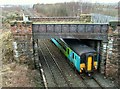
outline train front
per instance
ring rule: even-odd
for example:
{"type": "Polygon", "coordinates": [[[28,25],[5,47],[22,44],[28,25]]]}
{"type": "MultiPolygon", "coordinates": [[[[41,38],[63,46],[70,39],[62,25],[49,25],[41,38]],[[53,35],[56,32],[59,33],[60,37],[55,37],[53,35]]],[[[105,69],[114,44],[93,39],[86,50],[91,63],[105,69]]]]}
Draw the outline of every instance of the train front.
{"type": "Polygon", "coordinates": [[[83,46],[82,50],[83,49],[81,52],[80,60],[81,58],[80,63],[80,72],[84,72],[88,74],[90,76],[96,69],[97,71],[98,65],[98,55],[95,50],[89,47],[86,47],[85,51],[83,46]]]}
{"type": "MultiPolygon", "coordinates": [[[[77,70],[81,72],[81,73],[85,73],[84,72],[88,74],[88,75],[92,74],[96,69],[97,71],[98,66],[99,56],[96,51],[97,50],[93,50],[95,49],[87,45],[81,40],[76,39],[72,39],[68,40],[69,39],[64,39],[64,42],[69,46],[71,50],[70,54],[68,54],[70,58],[70,59],[73,63],[77,70]],[[81,68],[78,68],[79,67],[81,68]]],[[[66,53],[68,53],[67,51],[66,53]]]]}

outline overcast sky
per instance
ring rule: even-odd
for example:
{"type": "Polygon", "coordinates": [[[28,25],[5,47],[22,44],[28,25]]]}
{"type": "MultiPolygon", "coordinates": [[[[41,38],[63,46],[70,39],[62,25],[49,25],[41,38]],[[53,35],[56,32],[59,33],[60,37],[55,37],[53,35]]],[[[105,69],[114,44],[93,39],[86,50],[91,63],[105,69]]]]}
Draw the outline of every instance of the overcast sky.
{"type": "MultiPolygon", "coordinates": [[[[19,5],[31,4],[42,3],[51,3],[64,2],[77,1],[82,1],[80,0],[0,0],[0,5],[10,4],[19,5]]],[[[106,3],[110,3],[119,2],[120,0],[81,0],[83,1],[96,2],[97,2],[104,3],[102,2],[106,3]]]]}

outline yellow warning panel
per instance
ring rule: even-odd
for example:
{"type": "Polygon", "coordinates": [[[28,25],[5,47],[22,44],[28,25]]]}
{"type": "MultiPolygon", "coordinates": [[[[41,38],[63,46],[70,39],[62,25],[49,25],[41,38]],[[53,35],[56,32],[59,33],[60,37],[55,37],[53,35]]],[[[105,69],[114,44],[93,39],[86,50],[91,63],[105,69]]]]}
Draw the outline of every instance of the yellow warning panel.
{"type": "Polygon", "coordinates": [[[97,66],[97,62],[94,62],[94,66],[97,66]]]}
{"type": "Polygon", "coordinates": [[[97,62],[94,62],[94,68],[97,69],[97,62]]]}
{"type": "Polygon", "coordinates": [[[88,57],[88,64],[87,62],[88,66],[87,64],[87,70],[90,71],[92,70],[92,57],[88,57]]]}
{"type": "Polygon", "coordinates": [[[80,64],[80,68],[85,68],[85,63],[81,63],[83,64],[80,64]]]}

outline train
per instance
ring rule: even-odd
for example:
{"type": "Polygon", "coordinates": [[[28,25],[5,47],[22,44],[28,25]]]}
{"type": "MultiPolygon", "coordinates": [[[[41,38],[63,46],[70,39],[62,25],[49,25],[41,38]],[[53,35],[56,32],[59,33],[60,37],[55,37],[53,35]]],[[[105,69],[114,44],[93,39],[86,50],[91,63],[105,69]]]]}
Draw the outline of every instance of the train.
{"type": "Polygon", "coordinates": [[[91,76],[96,70],[97,72],[99,61],[99,56],[97,52],[92,48],[86,45],[85,43],[78,39],[69,39],[55,38],[51,38],[52,43],[54,43],[67,58],[68,59],[70,63],[72,63],[76,70],[81,74],[81,73],[85,73],[89,76],[91,76]]]}

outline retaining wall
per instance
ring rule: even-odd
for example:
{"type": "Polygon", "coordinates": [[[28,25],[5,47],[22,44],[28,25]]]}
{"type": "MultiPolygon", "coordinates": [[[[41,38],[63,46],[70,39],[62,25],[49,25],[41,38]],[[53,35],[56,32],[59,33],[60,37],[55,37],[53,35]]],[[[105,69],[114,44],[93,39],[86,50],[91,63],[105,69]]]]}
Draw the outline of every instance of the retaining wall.
{"type": "Polygon", "coordinates": [[[119,41],[120,37],[120,34],[118,32],[120,29],[120,27],[117,27],[115,31],[113,31],[113,33],[108,34],[108,39],[107,54],[107,58],[106,62],[105,75],[109,78],[115,82],[120,85],[120,75],[119,77],[120,73],[120,70],[119,72],[120,68],[120,39],[119,41]]]}

